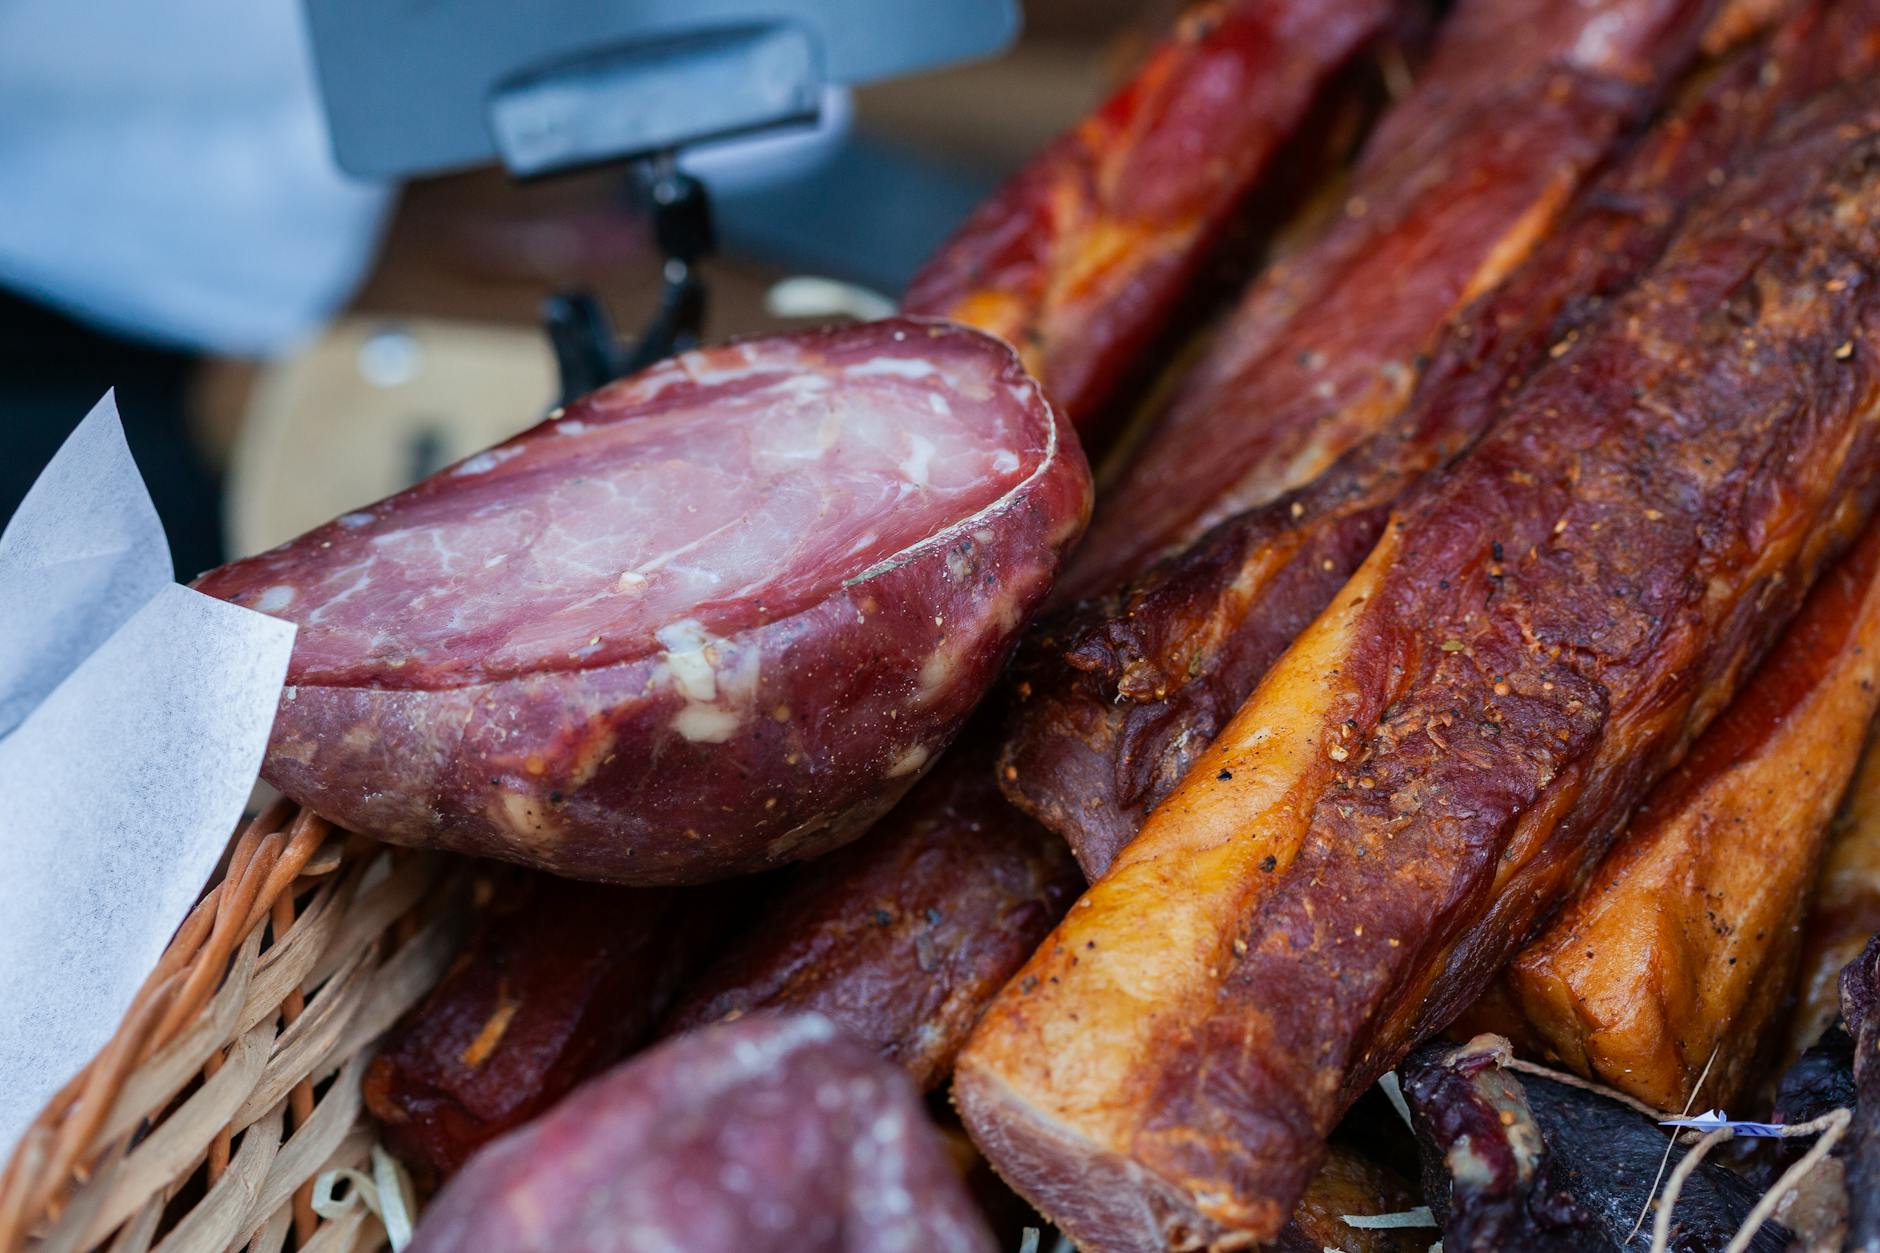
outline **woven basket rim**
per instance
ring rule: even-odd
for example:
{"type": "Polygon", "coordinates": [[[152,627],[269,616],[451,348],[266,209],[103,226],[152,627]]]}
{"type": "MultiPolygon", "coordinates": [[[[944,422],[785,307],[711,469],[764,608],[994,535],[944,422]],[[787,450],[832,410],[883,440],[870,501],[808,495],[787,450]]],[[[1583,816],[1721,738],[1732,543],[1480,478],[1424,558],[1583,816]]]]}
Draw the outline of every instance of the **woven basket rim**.
{"type": "Polygon", "coordinates": [[[232,838],[223,869],[176,931],[108,1042],[45,1106],[18,1141],[0,1176],[0,1251],[31,1247],[136,1249],[283,1248],[291,1233],[301,1249],[369,1247],[385,1238],[372,1189],[376,1140],[364,1122],[359,1080],[379,1034],[433,985],[454,952],[456,922],[445,896],[430,890],[450,873],[439,855],[399,849],[344,831],[288,800],[276,800],[243,825],[232,838]],[[351,1179],[345,1203],[312,1208],[314,1179],[331,1171],[351,1179]],[[203,1182],[201,1196],[175,1197],[191,1178],[203,1182]]]}

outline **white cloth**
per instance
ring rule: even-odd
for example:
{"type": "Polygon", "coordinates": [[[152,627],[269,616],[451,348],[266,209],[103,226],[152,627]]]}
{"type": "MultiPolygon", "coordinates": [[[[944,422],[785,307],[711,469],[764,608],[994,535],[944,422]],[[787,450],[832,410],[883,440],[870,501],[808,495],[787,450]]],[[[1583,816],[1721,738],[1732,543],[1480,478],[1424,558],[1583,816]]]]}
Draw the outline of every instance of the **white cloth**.
{"type": "Polygon", "coordinates": [[[0,282],[108,328],[223,353],[263,353],[309,331],[345,300],[370,260],[390,189],[351,181],[333,163],[298,0],[0,0],[0,282]]]}

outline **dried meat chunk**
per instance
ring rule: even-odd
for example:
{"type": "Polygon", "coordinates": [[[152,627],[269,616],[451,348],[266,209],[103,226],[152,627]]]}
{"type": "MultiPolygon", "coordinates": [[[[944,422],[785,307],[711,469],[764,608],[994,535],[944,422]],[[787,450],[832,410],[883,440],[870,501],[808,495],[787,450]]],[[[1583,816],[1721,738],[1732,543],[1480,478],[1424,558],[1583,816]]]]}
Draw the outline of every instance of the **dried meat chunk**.
{"type": "Polygon", "coordinates": [[[571,876],[637,884],[707,881],[815,855],[846,842],[888,809],[937,757],[991,682],[1088,515],[1090,483],[1078,442],[1004,344],[963,327],[905,318],[814,332],[758,338],[682,355],[599,391],[516,438],[278,548],[204,575],[201,590],[298,623],[299,633],[263,776],[333,822],[391,840],[505,858],[571,876]]]}
{"type": "Polygon", "coordinates": [[[979,1013],[1063,915],[1083,883],[1064,842],[1011,808],[996,791],[987,744],[961,744],[891,814],[855,844],[793,871],[791,880],[757,911],[754,923],[687,990],[668,1025],[680,1030],[762,1009],[820,1012],[909,1072],[923,1090],[943,1082],[979,1013]]]}
{"type": "Polygon", "coordinates": [[[1686,222],[1653,269],[1530,380],[1506,417],[1459,459],[1402,498],[1382,540],[1331,605],[1288,649],[1218,739],[982,1018],[956,1068],[955,1094],[970,1131],[1006,1177],[1081,1243],[1100,1251],[1268,1239],[1283,1225],[1339,1115],[1377,1076],[1464,1009],[1596,862],[1635,806],[1734,695],[1820,575],[1867,523],[1880,488],[1880,92],[1867,80],[1791,114],[1707,209],[1686,222]]]}
{"type": "Polygon", "coordinates": [[[1446,323],[1476,296],[1495,286],[1546,235],[1576,190],[1694,54],[1709,4],[1690,0],[1461,0],[1437,32],[1436,46],[1410,94],[1385,113],[1351,177],[1344,209],[1255,280],[1151,427],[1140,449],[1102,496],[1088,538],[1065,575],[1067,593],[1095,595],[1196,539],[1217,523],[1312,479],[1349,447],[1386,425],[1402,409],[1446,323]]]}
{"type": "Polygon", "coordinates": [[[906,1076],[818,1015],[755,1015],[674,1038],[579,1089],[541,1120],[488,1146],[438,1195],[408,1248],[414,1253],[553,1253],[600,1249],[639,1253],[991,1253],[996,1247],[906,1076]]]}
{"type": "MultiPolygon", "coordinates": [[[[1681,1158],[1666,1133],[1643,1114],[1597,1093],[1508,1068],[1508,1041],[1484,1034],[1460,1046],[1433,1044],[1418,1051],[1401,1068],[1402,1083],[1423,1154],[1425,1195],[1443,1221],[1442,1245],[1446,1253],[1494,1253],[1515,1248],[1563,1253],[1643,1247],[1634,1234],[1668,1156],[1671,1167],[1681,1158]]],[[[1758,1199],[1756,1189],[1724,1167],[1705,1160],[1697,1166],[1677,1196],[1669,1248],[1680,1253],[1712,1253],[1728,1245],[1758,1199]]],[[[1766,1222],[1746,1244],[1754,1253],[1779,1253],[1789,1246],[1785,1229],[1766,1222]]]]}
{"type": "Polygon", "coordinates": [[[1737,698],[1647,799],[1575,900],[1510,963],[1500,980],[1517,1031],[1571,1068],[1660,1109],[1686,1109],[1701,1076],[1703,1101],[1734,1109],[1772,1041],[1769,1031],[1790,1001],[1801,924],[1836,808],[1857,763],[1867,727],[1880,703],[1880,526],[1871,525],[1853,550],[1818,582],[1802,612],[1737,698]]]}
{"type": "Polygon", "coordinates": [[[725,909],[732,903],[725,888],[636,889],[563,880],[504,867],[488,885],[490,901],[479,913],[468,942],[436,988],[385,1038],[364,1079],[364,1099],[387,1145],[426,1186],[451,1175],[483,1144],[541,1114],[572,1089],[644,1042],[681,987],[713,952],[725,909]]]}
{"type": "Polygon", "coordinates": [[[1001,336],[1020,349],[1027,365],[1082,433],[1103,420],[1120,385],[1140,371],[1146,351],[1165,334],[1225,232],[1265,185],[1276,160],[1341,69],[1385,30],[1398,6],[1393,0],[1227,0],[1195,6],[1123,87],[1083,121],[1031,160],[965,221],[911,281],[902,306],[911,313],[950,317],[1001,336]]]}
{"type": "Polygon", "coordinates": [[[1308,484],[1226,521],[1131,582],[1054,615],[1030,636],[1020,655],[1020,695],[1004,763],[1007,795],[1071,842],[1087,872],[1095,876],[1165,798],[1294,636],[1324,607],[1377,541],[1393,500],[1424,474],[1458,454],[1498,420],[1518,386],[1654,261],[1682,217],[1736,150],[1751,146],[1784,105],[1873,64],[1874,48],[1848,36],[1851,19],[1824,29],[1818,6],[1796,16],[1773,40],[1735,55],[1686,91],[1673,112],[1581,192],[1556,227],[1500,287],[1474,301],[1443,336],[1408,405],[1385,429],[1356,445],[1308,484]]]}

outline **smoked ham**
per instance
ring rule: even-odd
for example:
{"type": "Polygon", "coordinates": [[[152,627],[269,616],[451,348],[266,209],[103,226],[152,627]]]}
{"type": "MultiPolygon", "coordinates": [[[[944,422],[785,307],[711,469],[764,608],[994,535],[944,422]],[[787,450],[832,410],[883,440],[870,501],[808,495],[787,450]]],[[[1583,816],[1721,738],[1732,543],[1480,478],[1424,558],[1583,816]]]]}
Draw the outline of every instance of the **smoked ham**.
{"type": "Polygon", "coordinates": [[[1004,1176],[1090,1252],[1253,1245],[1283,1225],[1341,1111],[1412,1046],[1452,1021],[1592,868],[1637,803],[1729,701],[1822,571],[1863,527],[1880,486],[1880,95],[1870,83],[1800,109],[1678,232],[1657,264],[1530,380],[1503,419],[1465,455],[1401,499],[1380,543],[1337,597],[1285,653],[1205,755],[987,1011],[956,1068],[955,1098],[974,1137],[1004,1176]]]}
{"type": "Polygon", "coordinates": [[[994,678],[1088,516],[1091,483],[1077,440],[1002,342],[959,326],[905,318],[692,351],[604,388],[513,439],[287,544],[204,575],[200,589],[300,626],[263,776],[328,820],[391,840],[503,858],[577,877],[636,884],[706,881],[816,855],[846,842],[887,810],[937,757],[994,678]]]}

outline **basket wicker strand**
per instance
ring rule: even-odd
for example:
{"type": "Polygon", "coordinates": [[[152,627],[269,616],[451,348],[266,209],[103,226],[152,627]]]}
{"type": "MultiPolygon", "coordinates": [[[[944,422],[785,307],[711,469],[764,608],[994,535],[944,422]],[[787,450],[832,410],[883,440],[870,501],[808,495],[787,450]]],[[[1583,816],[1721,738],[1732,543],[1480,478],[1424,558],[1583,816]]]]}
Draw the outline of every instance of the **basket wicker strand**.
{"type": "MultiPolygon", "coordinates": [[[[59,1092],[24,1134],[0,1180],[0,1249],[202,1252],[207,1250],[350,1250],[384,1245],[378,1204],[355,1182],[343,1203],[315,1204],[315,1180],[336,1171],[351,1179],[373,1178],[376,1144],[361,1111],[360,1084],[373,1044],[400,1014],[434,985],[455,951],[466,883],[448,858],[394,849],[336,830],[311,813],[279,801],[249,823],[234,839],[221,878],[184,921],[105,1048],[59,1092]]],[[[376,1177],[388,1179],[382,1152],[376,1177]]]]}

